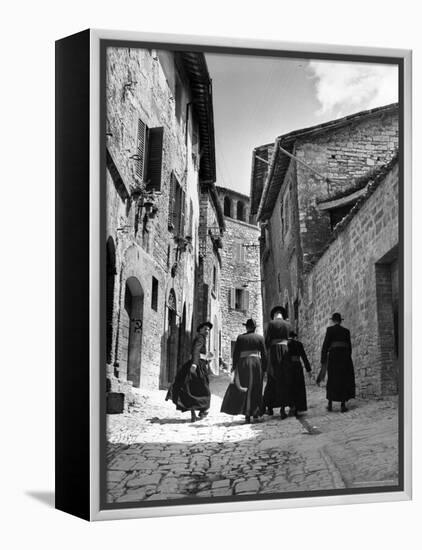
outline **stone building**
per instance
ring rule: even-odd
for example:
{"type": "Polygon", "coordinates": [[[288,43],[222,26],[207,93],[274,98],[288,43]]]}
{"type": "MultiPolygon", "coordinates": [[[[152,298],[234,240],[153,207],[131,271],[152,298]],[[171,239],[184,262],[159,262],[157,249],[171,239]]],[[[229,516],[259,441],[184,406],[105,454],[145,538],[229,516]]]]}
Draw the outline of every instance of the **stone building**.
{"type": "Polygon", "coordinates": [[[223,234],[225,227],[223,212],[218,198],[215,186],[202,184],[200,190],[200,205],[199,242],[199,261],[196,281],[197,297],[196,302],[198,322],[209,320],[213,325],[207,344],[209,350],[214,356],[209,365],[214,374],[219,374],[219,360],[221,344],[222,324],[222,318],[220,308],[222,260],[223,234]]]}
{"type": "Polygon", "coordinates": [[[215,177],[215,157],[211,83],[204,56],[199,53],[193,53],[110,47],[107,51],[106,76],[106,155],[107,301],[106,354],[108,378],[112,388],[124,389],[125,384],[152,389],[166,387],[173,378],[178,365],[188,356],[192,331],[201,312],[196,309],[196,283],[199,260],[200,188],[213,192],[215,177]]]}
{"type": "MultiPolygon", "coordinates": [[[[263,308],[265,317],[276,302],[284,305],[288,311],[291,323],[299,332],[301,338],[310,337],[310,324],[314,323],[314,331],[324,331],[329,319],[325,312],[305,320],[304,316],[309,309],[306,284],[339,223],[353,208],[366,192],[369,182],[380,169],[392,161],[398,149],[398,104],[393,104],[352,115],[312,127],[292,132],[276,139],[271,154],[263,155],[271,146],[264,146],[254,151],[251,194],[252,204],[251,215],[256,215],[261,227],[261,275],[265,282],[263,286],[263,308]]],[[[365,368],[359,373],[358,386],[364,391],[365,368]]],[[[346,317],[346,299],[336,302],[341,313],[346,317]]],[[[371,385],[371,391],[381,393],[381,386],[371,385]]],[[[325,292],[335,294],[335,289],[328,287],[325,292]]],[[[344,293],[351,292],[351,287],[345,286],[344,293]]],[[[315,346],[319,347],[323,344],[320,337],[315,346]]],[[[318,359],[315,351],[312,356],[314,363],[318,359]]],[[[334,307],[334,303],[329,300],[329,307],[334,307]]]]}
{"type": "Polygon", "coordinates": [[[257,332],[262,333],[262,309],[259,246],[259,229],[255,223],[251,223],[249,197],[232,190],[221,187],[217,187],[218,194],[223,208],[226,231],[224,235],[224,245],[221,252],[222,262],[220,295],[222,323],[223,330],[221,337],[220,355],[224,362],[231,366],[232,352],[237,336],[245,331],[243,324],[247,318],[252,317],[258,323],[257,332]]]}
{"type": "Polygon", "coordinates": [[[398,388],[399,322],[399,247],[398,212],[399,178],[397,154],[391,162],[361,180],[364,185],[363,192],[347,215],[336,226],[324,252],[304,278],[304,288],[300,318],[300,332],[313,365],[319,365],[321,346],[329,319],[334,311],[340,311],[344,318],[344,325],[351,331],[354,363],[358,393],[362,396],[381,395],[396,393],[398,388]]]}

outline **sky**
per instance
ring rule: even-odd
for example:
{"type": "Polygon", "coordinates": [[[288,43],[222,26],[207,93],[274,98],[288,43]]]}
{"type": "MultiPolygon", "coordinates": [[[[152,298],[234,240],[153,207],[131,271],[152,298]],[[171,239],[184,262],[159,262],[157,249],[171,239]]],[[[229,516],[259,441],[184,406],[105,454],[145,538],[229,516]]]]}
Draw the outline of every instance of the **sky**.
{"type": "Polygon", "coordinates": [[[233,189],[248,195],[250,191],[252,152],[255,147],[274,141],[276,137],[291,131],[318,124],[364,110],[392,103],[398,101],[398,71],[395,65],[342,62],[231,55],[206,54],[207,65],[212,79],[217,171],[217,185],[233,189]]]}

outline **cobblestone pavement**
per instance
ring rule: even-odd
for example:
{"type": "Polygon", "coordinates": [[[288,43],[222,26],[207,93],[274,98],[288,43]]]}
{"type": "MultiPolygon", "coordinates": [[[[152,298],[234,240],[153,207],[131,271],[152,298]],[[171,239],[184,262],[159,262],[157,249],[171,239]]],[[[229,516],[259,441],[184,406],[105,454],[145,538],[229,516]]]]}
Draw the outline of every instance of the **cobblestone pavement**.
{"type": "Polygon", "coordinates": [[[264,494],[388,485],[396,485],[398,481],[398,428],[396,399],[368,401],[358,400],[349,403],[349,411],[343,415],[335,409],[330,413],[326,412],[325,389],[314,386],[308,387],[308,412],[298,419],[292,417],[282,420],[276,415],[252,424],[245,424],[243,416],[230,416],[219,412],[223,393],[229,382],[226,374],[211,380],[212,397],[210,413],[207,418],[195,423],[190,423],[190,413],[179,413],[171,402],[165,402],[165,391],[140,392],[137,406],[128,413],[117,415],[108,415],[107,488],[108,501],[121,503],[154,500],[213,497],[227,497],[233,495],[264,494]]]}

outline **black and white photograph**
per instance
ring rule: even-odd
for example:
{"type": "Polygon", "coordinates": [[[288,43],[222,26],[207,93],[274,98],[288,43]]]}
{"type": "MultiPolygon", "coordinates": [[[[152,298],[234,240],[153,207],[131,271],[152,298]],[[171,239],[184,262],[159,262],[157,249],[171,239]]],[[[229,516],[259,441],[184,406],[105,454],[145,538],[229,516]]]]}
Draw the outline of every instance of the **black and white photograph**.
{"type": "Polygon", "coordinates": [[[391,492],[403,490],[403,201],[401,64],[397,59],[255,51],[107,40],[102,44],[101,103],[101,178],[103,233],[103,317],[101,502],[104,509],[391,492]]]}

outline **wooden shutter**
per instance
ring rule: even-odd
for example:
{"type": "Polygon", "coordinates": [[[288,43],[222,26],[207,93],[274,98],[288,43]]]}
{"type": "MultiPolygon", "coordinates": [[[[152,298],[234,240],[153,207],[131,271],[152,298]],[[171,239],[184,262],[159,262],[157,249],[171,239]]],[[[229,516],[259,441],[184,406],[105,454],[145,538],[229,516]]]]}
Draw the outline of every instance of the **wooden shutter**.
{"type": "Polygon", "coordinates": [[[243,294],[243,309],[246,311],[250,310],[249,309],[249,291],[245,290],[243,294]]]}
{"type": "Polygon", "coordinates": [[[136,174],[142,181],[144,177],[145,154],[147,127],[145,123],[140,119],[138,119],[137,147],[137,151],[138,159],[136,165],[136,174]]]}
{"type": "Polygon", "coordinates": [[[193,237],[193,204],[192,200],[190,200],[189,219],[189,236],[193,237]]]}
{"type": "Polygon", "coordinates": [[[149,129],[148,136],[148,158],[147,175],[148,189],[161,190],[162,155],[163,151],[163,127],[158,127],[149,129]]]}
{"type": "Polygon", "coordinates": [[[179,209],[180,207],[179,228],[179,235],[184,236],[185,230],[184,232],[185,226],[185,203],[186,201],[185,196],[185,192],[181,187],[180,190],[180,204],[179,209]]]}
{"type": "Polygon", "coordinates": [[[230,300],[230,307],[231,309],[235,309],[235,288],[231,288],[229,292],[230,300]]]}
{"type": "Polygon", "coordinates": [[[172,171],[170,178],[169,202],[169,213],[168,220],[169,226],[175,227],[176,205],[176,191],[177,181],[172,171]]]}

